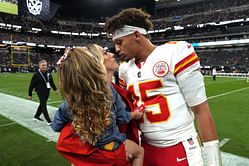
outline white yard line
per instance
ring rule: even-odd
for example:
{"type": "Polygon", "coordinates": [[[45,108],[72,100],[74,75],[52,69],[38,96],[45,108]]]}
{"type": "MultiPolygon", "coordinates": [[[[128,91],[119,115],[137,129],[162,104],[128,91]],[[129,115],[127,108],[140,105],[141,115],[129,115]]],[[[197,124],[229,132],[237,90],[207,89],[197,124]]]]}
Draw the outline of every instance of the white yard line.
{"type": "Polygon", "coordinates": [[[228,138],[224,138],[224,139],[220,141],[220,147],[221,147],[225,144],[231,140],[228,138]]]}
{"type": "Polygon", "coordinates": [[[236,90],[224,93],[217,95],[208,97],[208,99],[216,98],[222,96],[223,96],[237,92],[245,90],[245,89],[249,89],[249,87],[245,87],[247,88],[243,88],[236,90]]]}
{"type": "Polygon", "coordinates": [[[1,124],[0,127],[3,127],[13,125],[17,123],[15,122],[10,122],[12,123],[1,124]]]}
{"type": "MultiPolygon", "coordinates": [[[[52,142],[57,142],[59,135],[59,133],[53,132],[50,126],[47,126],[46,122],[35,122],[32,120],[35,112],[39,104],[39,103],[24,99],[0,93],[0,114],[14,121],[13,123],[8,123],[8,125],[13,125],[15,122],[31,130],[36,133],[41,135],[47,138],[47,142],[54,141],[52,142]]],[[[238,156],[224,152],[221,152],[223,166],[249,166],[249,159],[244,157],[238,156]]],[[[54,114],[57,108],[49,106],[48,107],[49,115],[53,120],[54,114]]],[[[221,141],[222,145],[223,145],[229,140],[225,139],[221,141]]],[[[204,160],[206,161],[206,157],[204,152],[204,160]]],[[[206,166],[206,162],[205,162],[205,166],[206,166]]]]}
{"type": "Polygon", "coordinates": [[[61,101],[55,101],[51,102],[47,102],[47,104],[48,104],[61,103],[63,102],[61,101]]]}

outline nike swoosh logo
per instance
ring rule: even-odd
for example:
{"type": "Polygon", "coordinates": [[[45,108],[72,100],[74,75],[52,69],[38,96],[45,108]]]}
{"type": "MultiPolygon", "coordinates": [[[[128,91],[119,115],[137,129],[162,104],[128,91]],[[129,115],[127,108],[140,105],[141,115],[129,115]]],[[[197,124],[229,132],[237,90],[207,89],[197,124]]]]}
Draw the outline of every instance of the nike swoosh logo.
{"type": "Polygon", "coordinates": [[[177,162],[180,162],[186,159],[186,157],[182,158],[178,158],[177,156],[177,162]]]}

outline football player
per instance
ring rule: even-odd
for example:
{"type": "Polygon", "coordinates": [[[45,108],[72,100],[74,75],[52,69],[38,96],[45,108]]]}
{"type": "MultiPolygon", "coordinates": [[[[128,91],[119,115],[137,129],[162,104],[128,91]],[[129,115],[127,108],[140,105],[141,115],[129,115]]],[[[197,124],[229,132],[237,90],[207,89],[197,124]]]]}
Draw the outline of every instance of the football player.
{"type": "Polygon", "coordinates": [[[116,51],[121,58],[128,63],[122,63],[119,69],[120,77],[120,85],[127,90],[129,95],[135,106],[139,106],[143,104],[145,108],[144,116],[140,122],[141,137],[142,145],[145,151],[144,162],[144,166],[149,166],[153,165],[160,166],[203,166],[203,161],[199,138],[194,125],[194,117],[196,120],[202,141],[207,154],[209,166],[220,166],[221,162],[218,137],[217,137],[215,124],[208,105],[205,89],[203,77],[200,71],[200,63],[198,58],[192,45],[184,41],[176,42],[171,42],[158,46],[151,43],[148,31],[152,29],[152,24],[150,20],[150,15],[140,9],[130,8],[122,11],[106,21],[104,28],[106,32],[112,36],[116,51]]]}

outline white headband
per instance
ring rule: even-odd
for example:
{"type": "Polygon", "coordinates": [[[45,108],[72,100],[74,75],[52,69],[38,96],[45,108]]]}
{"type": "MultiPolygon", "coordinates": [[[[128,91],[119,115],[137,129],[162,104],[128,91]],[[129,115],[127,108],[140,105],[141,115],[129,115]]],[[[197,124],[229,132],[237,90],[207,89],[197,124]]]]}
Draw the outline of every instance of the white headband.
{"type": "Polygon", "coordinates": [[[112,40],[114,40],[118,38],[132,34],[134,31],[137,31],[141,33],[142,34],[146,35],[147,33],[146,29],[140,27],[125,25],[120,29],[116,30],[112,35],[112,40]]]}

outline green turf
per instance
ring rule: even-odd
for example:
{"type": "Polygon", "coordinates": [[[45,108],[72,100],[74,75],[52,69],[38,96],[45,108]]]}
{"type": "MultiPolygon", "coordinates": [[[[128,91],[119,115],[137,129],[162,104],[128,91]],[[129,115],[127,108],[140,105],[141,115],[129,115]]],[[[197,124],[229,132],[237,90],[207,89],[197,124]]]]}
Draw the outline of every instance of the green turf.
{"type": "MultiPolygon", "coordinates": [[[[0,92],[7,94],[8,94],[23,98],[28,99],[28,90],[31,78],[32,78],[33,73],[28,73],[24,74],[9,74],[3,75],[5,74],[0,74],[0,92]]],[[[62,100],[62,98],[60,94],[58,95],[56,95],[55,91],[51,88],[50,92],[50,96],[48,100],[49,105],[57,107],[59,106],[62,100]]],[[[38,102],[39,102],[39,100],[35,91],[34,89],[33,92],[32,96],[33,96],[32,100],[38,102]]],[[[52,74],[55,84],[57,85],[57,79],[56,74],[52,74]]]]}
{"type": "MultiPolygon", "coordinates": [[[[225,138],[229,138],[231,140],[221,148],[222,151],[249,158],[249,148],[248,144],[249,134],[249,83],[246,82],[246,79],[217,77],[217,81],[213,81],[211,77],[205,77],[205,82],[207,95],[210,99],[208,100],[211,111],[215,120],[216,126],[220,141],[225,138]],[[219,95],[241,89],[246,88],[243,90],[217,97],[212,97],[219,95]]],[[[42,165],[51,166],[58,165],[62,166],[70,165],[64,158],[59,155],[55,148],[56,143],[52,142],[46,142],[45,138],[30,131],[16,124],[8,126],[1,127],[0,130],[1,139],[0,137],[0,149],[1,153],[0,157],[1,165],[9,165],[13,166],[22,165],[35,165],[37,166],[42,165]]],[[[28,87],[32,74],[22,74],[0,74],[0,92],[21,97],[27,99],[28,93],[28,87]]],[[[60,95],[56,96],[54,91],[51,91],[49,102],[51,106],[58,107],[62,99],[60,95]]],[[[11,123],[11,121],[1,116],[0,117],[0,125],[2,124],[11,123]]],[[[38,101],[35,92],[33,92],[34,101],[38,101]]],[[[56,84],[56,74],[53,74],[54,80],[56,84]]]]}
{"type": "Polygon", "coordinates": [[[226,78],[218,77],[216,81],[212,81],[212,77],[207,77],[205,81],[206,83],[206,90],[209,97],[236,90],[240,89],[245,88],[244,90],[218,97],[209,99],[209,105],[215,120],[217,130],[220,141],[224,138],[228,138],[231,140],[221,148],[221,150],[227,152],[241,156],[249,158],[249,147],[248,145],[249,133],[249,84],[245,79],[233,78],[226,78]]]}
{"type": "MultiPolygon", "coordinates": [[[[11,124],[9,126],[0,127],[0,153],[1,151],[0,160],[0,165],[3,166],[51,166],[67,166],[71,164],[61,156],[57,151],[55,142],[47,142],[47,139],[21,126],[17,124],[13,124],[13,122],[6,118],[0,115],[0,125],[7,124],[11,124]]],[[[28,95],[28,89],[31,78],[33,74],[32,73],[28,74],[9,74],[5,75],[0,73],[0,92],[3,93],[27,99],[28,95]]],[[[58,107],[62,100],[60,95],[55,95],[55,91],[51,90],[49,102],[56,102],[49,105],[53,106],[58,107]]],[[[35,91],[33,91],[33,101],[38,101],[35,91]]],[[[56,84],[56,75],[53,75],[54,81],[56,84]]]]}
{"type": "Polygon", "coordinates": [[[0,125],[5,124],[7,125],[0,128],[0,148],[1,154],[0,156],[1,166],[46,166],[67,166],[71,164],[61,156],[56,150],[56,143],[52,142],[47,142],[47,138],[45,138],[15,123],[14,125],[12,121],[7,119],[0,115],[0,125]]]}

